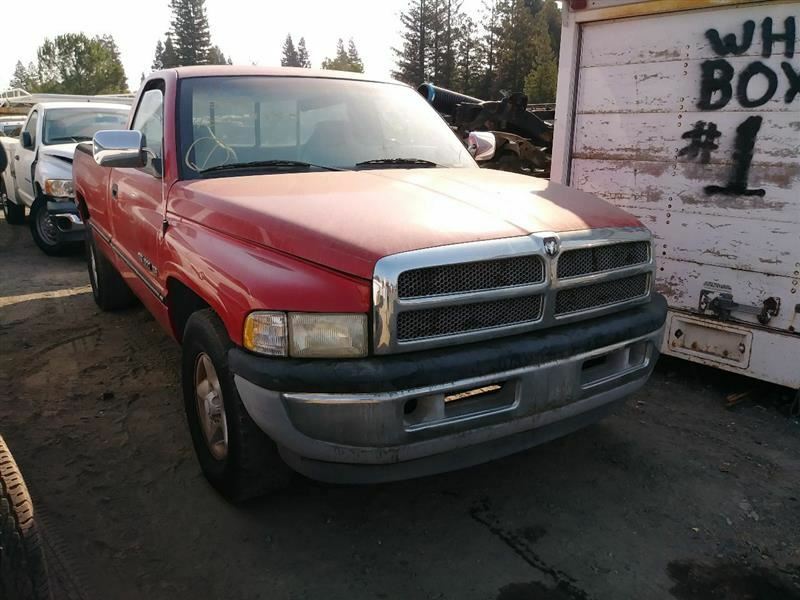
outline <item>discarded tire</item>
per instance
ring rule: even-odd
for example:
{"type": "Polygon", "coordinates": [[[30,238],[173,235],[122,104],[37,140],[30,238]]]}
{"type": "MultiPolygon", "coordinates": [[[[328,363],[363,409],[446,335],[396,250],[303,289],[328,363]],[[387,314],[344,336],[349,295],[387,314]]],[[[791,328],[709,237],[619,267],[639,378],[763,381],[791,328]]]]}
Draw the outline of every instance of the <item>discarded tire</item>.
{"type": "Polygon", "coordinates": [[[44,552],[34,515],[33,504],[22,476],[2,437],[0,435],[0,598],[11,600],[49,600],[50,596],[44,552]]]}

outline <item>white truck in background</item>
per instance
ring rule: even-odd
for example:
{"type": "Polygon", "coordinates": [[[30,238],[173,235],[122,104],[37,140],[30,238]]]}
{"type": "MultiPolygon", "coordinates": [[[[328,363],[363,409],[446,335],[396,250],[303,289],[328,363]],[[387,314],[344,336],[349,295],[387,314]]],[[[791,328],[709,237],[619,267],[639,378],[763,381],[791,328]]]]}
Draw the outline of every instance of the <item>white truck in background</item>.
{"type": "Polygon", "coordinates": [[[83,224],[74,201],[72,186],[72,161],[77,143],[91,140],[97,130],[125,128],[130,107],[126,104],[106,102],[50,101],[35,104],[30,110],[18,138],[0,137],[0,151],[6,152],[8,165],[0,177],[0,198],[6,222],[11,225],[24,224],[26,207],[30,210],[30,227],[33,239],[42,251],[50,255],[60,254],[83,239],[83,224]]]}
{"type": "Polygon", "coordinates": [[[569,0],[564,2],[552,171],[551,179],[596,194],[638,216],[655,236],[658,265],[656,287],[670,302],[662,353],[794,388],[800,388],[800,21],[799,1],[707,0],[651,0],[569,0]]]}
{"type": "Polygon", "coordinates": [[[13,116],[0,116],[0,137],[17,137],[19,132],[24,124],[25,120],[24,116],[13,116]]]}

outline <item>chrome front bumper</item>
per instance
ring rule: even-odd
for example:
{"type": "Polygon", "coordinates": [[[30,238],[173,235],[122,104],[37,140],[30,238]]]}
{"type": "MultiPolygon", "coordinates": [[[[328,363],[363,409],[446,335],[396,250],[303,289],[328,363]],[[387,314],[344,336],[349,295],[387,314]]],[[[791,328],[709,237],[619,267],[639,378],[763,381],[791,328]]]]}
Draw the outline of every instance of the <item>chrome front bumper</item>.
{"type": "Polygon", "coordinates": [[[59,241],[64,242],[81,241],[84,237],[84,232],[85,226],[75,202],[71,200],[51,200],[47,202],[48,215],[57,228],[59,241]]]}
{"type": "Polygon", "coordinates": [[[602,418],[620,400],[643,385],[653,369],[660,345],[663,327],[646,335],[564,358],[437,385],[376,393],[302,393],[273,391],[257,385],[236,374],[235,382],[243,403],[258,426],[275,441],[288,465],[314,479],[338,482],[372,482],[402,479],[446,471],[492,460],[558,437],[602,418]]]}

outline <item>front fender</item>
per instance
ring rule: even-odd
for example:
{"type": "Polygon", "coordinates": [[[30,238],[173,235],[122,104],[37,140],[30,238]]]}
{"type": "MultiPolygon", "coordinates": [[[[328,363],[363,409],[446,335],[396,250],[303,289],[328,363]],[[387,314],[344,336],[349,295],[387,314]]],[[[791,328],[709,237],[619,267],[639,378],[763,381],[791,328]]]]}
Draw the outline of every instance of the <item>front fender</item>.
{"type": "Polygon", "coordinates": [[[40,152],[34,168],[34,181],[43,191],[45,188],[45,181],[48,179],[57,179],[72,180],[72,162],[64,159],[48,155],[40,152]]]}
{"type": "Polygon", "coordinates": [[[255,310],[274,310],[312,312],[335,312],[370,313],[371,282],[334,271],[263,246],[244,241],[184,219],[169,215],[169,224],[162,248],[159,278],[166,289],[168,279],[175,279],[193,291],[220,316],[233,343],[241,345],[244,320],[249,313],[255,310]]]}

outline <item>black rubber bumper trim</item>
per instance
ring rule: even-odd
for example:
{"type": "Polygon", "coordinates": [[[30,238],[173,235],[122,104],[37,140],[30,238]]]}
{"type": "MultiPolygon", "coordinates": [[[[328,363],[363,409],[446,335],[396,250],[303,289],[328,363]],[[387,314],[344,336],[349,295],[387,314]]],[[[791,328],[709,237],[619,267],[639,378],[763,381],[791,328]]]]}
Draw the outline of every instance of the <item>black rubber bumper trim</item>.
{"type": "Polygon", "coordinates": [[[61,201],[48,199],[47,206],[48,213],[52,215],[63,213],[69,213],[79,215],[79,211],[77,205],[72,200],[61,201]]]}
{"type": "Polygon", "coordinates": [[[614,314],[537,332],[446,348],[359,359],[299,359],[262,357],[239,348],[229,350],[229,365],[234,373],[260,387],[281,392],[358,393],[383,392],[425,386],[501,372],[571,356],[646,335],[661,328],[666,320],[667,304],[663,297],[655,293],[649,303],[614,314]]]}

